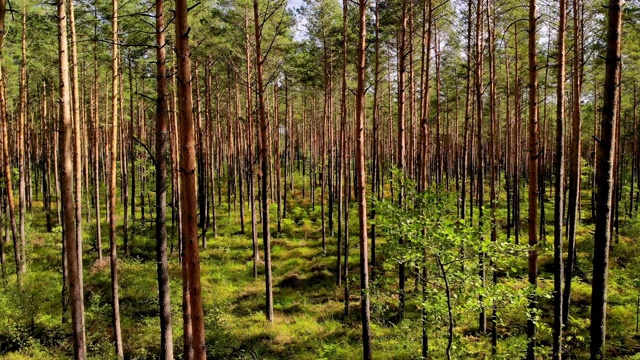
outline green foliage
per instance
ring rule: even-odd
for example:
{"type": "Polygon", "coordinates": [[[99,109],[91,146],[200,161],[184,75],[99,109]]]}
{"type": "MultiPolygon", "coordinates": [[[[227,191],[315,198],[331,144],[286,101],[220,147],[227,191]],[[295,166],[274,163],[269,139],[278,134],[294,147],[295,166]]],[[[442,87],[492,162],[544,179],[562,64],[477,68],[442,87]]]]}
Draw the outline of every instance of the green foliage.
{"type": "MultiPolygon", "coordinates": [[[[474,226],[472,222],[458,217],[456,194],[438,188],[434,188],[418,193],[416,183],[398,171],[393,171],[395,194],[403,191],[405,200],[400,204],[392,199],[385,199],[376,203],[377,226],[387,240],[381,250],[384,257],[383,272],[378,279],[378,291],[383,292],[395,282],[394,264],[404,263],[411,276],[416,276],[426,283],[424,294],[414,298],[418,308],[424,308],[428,318],[428,330],[445,329],[451,324],[451,350],[454,357],[467,357],[472,355],[461,330],[470,325],[466,319],[471,314],[478,314],[483,308],[488,313],[495,304],[498,326],[506,326],[506,317],[515,312],[526,313],[527,297],[530,293],[530,288],[519,284],[521,278],[513,277],[520,273],[518,266],[519,260],[526,256],[528,248],[499,237],[491,242],[491,217],[485,216],[482,220],[483,227],[474,226]],[[483,267],[487,271],[485,281],[477,275],[483,267]],[[494,284],[489,280],[494,272],[498,281],[494,284]],[[428,278],[421,278],[425,272],[428,278]]],[[[539,315],[535,315],[536,322],[540,323],[539,315]]],[[[378,306],[375,311],[385,311],[378,306]]],[[[517,320],[527,321],[526,317],[517,320]]],[[[539,296],[548,296],[545,292],[539,296]]],[[[509,356],[502,352],[500,356],[509,356]]]]}

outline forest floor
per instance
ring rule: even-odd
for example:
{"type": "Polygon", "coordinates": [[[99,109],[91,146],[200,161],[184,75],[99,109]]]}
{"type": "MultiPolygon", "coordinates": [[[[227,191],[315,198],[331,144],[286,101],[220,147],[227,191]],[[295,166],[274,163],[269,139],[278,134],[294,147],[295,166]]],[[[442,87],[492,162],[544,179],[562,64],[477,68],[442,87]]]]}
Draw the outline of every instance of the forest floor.
{"type": "MultiPolygon", "coordinates": [[[[275,322],[265,321],[263,262],[259,263],[259,278],[253,279],[252,270],[250,217],[246,210],[245,234],[241,233],[238,211],[228,212],[224,202],[217,207],[218,223],[217,237],[210,231],[207,237],[207,248],[201,251],[202,282],[208,357],[214,359],[361,359],[361,331],[359,323],[357,221],[352,209],[349,279],[351,285],[350,316],[344,317],[344,291],[336,285],[336,240],[327,232],[327,252],[322,252],[319,205],[312,209],[308,199],[292,201],[279,234],[274,220],[272,246],[275,322]]],[[[6,274],[0,293],[0,359],[67,359],[72,353],[70,326],[62,323],[61,228],[57,226],[52,233],[47,233],[41,202],[35,200],[27,221],[28,241],[28,272],[21,292],[16,285],[11,244],[4,247],[7,255],[6,274]]],[[[122,328],[126,357],[133,359],[157,359],[159,352],[159,328],[154,231],[148,214],[142,222],[139,208],[130,230],[130,256],[120,255],[118,266],[122,328]]],[[[640,339],[637,329],[640,282],[640,219],[624,221],[612,252],[608,318],[608,346],[613,358],[640,359],[640,339]]],[[[95,227],[91,221],[84,224],[84,281],[88,351],[91,359],[111,359],[113,352],[110,298],[110,280],[108,256],[99,261],[93,246],[95,227]]],[[[414,280],[409,280],[407,319],[398,324],[391,318],[397,307],[397,296],[388,292],[372,293],[374,359],[418,359],[421,347],[421,326],[414,280]]],[[[588,339],[592,238],[592,225],[583,221],[578,231],[578,264],[573,289],[570,327],[566,334],[567,358],[584,359],[588,351],[588,339]]],[[[491,358],[489,336],[477,333],[474,328],[477,315],[471,313],[456,321],[456,345],[466,358],[491,358]]],[[[513,358],[514,352],[526,347],[525,329],[526,313],[505,314],[501,319],[497,358],[513,358]]],[[[169,241],[174,245],[170,257],[171,293],[175,354],[182,354],[182,332],[180,267],[174,235],[169,241]]],[[[553,286],[552,227],[547,226],[547,241],[540,259],[540,287],[549,295],[553,286]]],[[[433,359],[443,359],[446,342],[446,323],[442,318],[429,327],[429,338],[433,359]]],[[[538,335],[542,348],[549,347],[552,299],[544,295],[540,301],[542,324],[538,335]]],[[[526,276],[526,259],[523,258],[514,277],[523,284],[526,276]]],[[[107,256],[108,242],[108,226],[103,222],[103,246],[107,256]]],[[[552,224],[552,201],[546,200],[548,224],[552,224]]],[[[303,199],[297,189],[290,198],[303,199]]],[[[588,194],[584,192],[584,203],[588,203],[588,194]]]]}

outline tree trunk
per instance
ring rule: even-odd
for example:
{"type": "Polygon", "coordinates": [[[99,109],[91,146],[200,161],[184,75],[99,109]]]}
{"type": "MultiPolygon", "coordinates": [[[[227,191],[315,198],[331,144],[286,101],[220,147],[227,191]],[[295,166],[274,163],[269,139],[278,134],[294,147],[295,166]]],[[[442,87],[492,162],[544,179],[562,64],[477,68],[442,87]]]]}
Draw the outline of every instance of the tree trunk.
{"type": "MultiPolygon", "coordinates": [[[[25,227],[27,206],[26,181],[27,176],[25,166],[25,131],[27,112],[27,89],[26,46],[26,33],[27,11],[26,3],[23,4],[22,25],[21,50],[20,83],[19,86],[20,98],[20,102],[18,130],[18,158],[19,180],[19,219],[20,249],[21,253],[20,258],[20,274],[26,274],[26,231],[25,227]]],[[[11,172],[6,175],[11,177],[11,172]]]]}
{"type": "MultiPolygon", "coordinates": [[[[282,232],[282,207],[281,184],[281,164],[280,141],[280,126],[281,128],[279,110],[279,92],[280,86],[274,83],[274,132],[275,174],[276,198],[277,210],[276,214],[277,220],[277,230],[279,234],[282,232]]],[[[324,253],[326,253],[326,247],[325,245],[324,253]]],[[[324,236],[324,229],[323,231],[323,238],[324,236]]],[[[323,217],[323,223],[324,221],[324,215],[323,217]]]]}
{"type": "Polygon", "coordinates": [[[581,127],[581,106],[580,102],[582,89],[582,75],[581,71],[582,61],[582,56],[581,30],[579,26],[579,12],[580,0],[573,0],[573,29],[574,53],[572,75],[572,99],[572,133],[571,146],[572,152],[569,161],[569,182],[568,205],[568,227],[567,231],[568,243],[568,252],[564,287],[563,291],[562,314],[564,327],[568,326],[568,318],[570,307],[571,289],[573,273],[576,259],[576,230],[580,217],[579,210],[579,204],[581,181],[581,160],[582,156],[581,127]]]}
{"type": "Polygon", "coordinates": [[[359,215],[360,263],[361,309],[363,356],[365,360],[372,360],[371,345],[370,312],[368,254],[367,227],[365,153],[365,98],[366,92],[364,80],[365,76],[366,56],[366,22],[367,0],[359,0],[359,33],[357,55],[357,72],[356,109],[356,121],[355,125],[356,133],[356,143],[357,191],[359,215]]]}
{"type": "Polygon", "coordinates": [[[600,137],[597,143],[598,152],[596,168],[596,182],[597,188],[594,245],[591,322],[591,342],[590,347],[591,359],[604,359],[606,354],[605,342],[606,332],[606,318],[609,251],[611,236],[611,204],[614,156],[616,143],[615,132],[616,125],[619,120],[616,115],[619,88],[621,56],[622,0],[610,0],[608,4],[608,15],[606,61],[602,113],[600,128],[600,137]]]}
{"type": "Polygon", "coordinates": [[[157,274],[159,293],[160,324],[161,330],[161,358],[166,360],[173,359],[173,344],[170,299],[170,289],[167,254],[166,202],[167,186],[166,160],[167,146],[169,138],[168,127],[168,115],[167,96],[168,90],[166,64],[166,42],[164,14],[164,0],[156,0],[156,46],[157,68],[156,133],[155,163],[156,167],[156,248],[157,274]]]}
{"type": "Polygon", "coordinates": [[[49,121],[49,113],[47,97],[47,87],[46,82],[43,82],[42,114],[43,131],[44,135],[42,138],[42,168],[43,172],[42,177],[43,199],[43,205],[45,213],[47,232],[52,232],[53,226],[51,216],[50,176],[50,168],[49,164],[50,146],[49,142],[50,138],[49,134],[51,131],[49,121]]]}
{"type": "Polygon", "coordinates": [[[565,83],[565,52],[567,0],[560,0],[559,7],[560,12],[559,19],[557,51],[558,51],[557,60],[558,65],[557,74],[556,141],[555,158],[555,191],[554,214],[554,312],[553,339],[553,360],[562,360],[562,335],[563,325],[562,320],[563,300],[562,287],[564,267],[563,260],[563,242],[564,208],[565,157],[564,150],[565,146],[564,135],[565,123],[564,119],[565,107],[564,101],[565,83]]]}
{"type": "MultiPolygon", "coordinates": [[[[483,113],[483,93],[484,89],[483,80],[483,37],[484,29],[483,31],[482,11],[483,13],[482,1],[478,1],[476,11],[476,28],[475,61],[476,65],[475,74],[476,118],[477,133],[476,146],[476,161],[477,181],[476,185],[478,204],[478,224],[479,228],[483,228],[484,218],[484,186],[483,139],[482,131],[483,113]]],[[[485,257],[484,251],[479,253],[479,274],[482,288],[485,288],[486,276],[486,271],[484,263],[485,257]]],[[[486,332],[486,313],[484,307],[481,307],[478,317],[478,329],[482,332],[486,332]]],[[[484,296],[480,295],[480,301],[482,302],[484,296]]]]}
{"type": "Polygon", "coordinates": [[[342,2],[342,63],[340,106],[340,159],[338,169],[338,213],[337,254],[337,262],[336,283],[339,288],[342,284],[344,275],[341,260],[343,239],[346,244],[346,224],[344,215],[348,209],[344,204],[348,204],[348,199],[345,199],[344,187],[343,185],[346,180],[344,175],[345,171],[347,155],[346,154],[346,127],[347,107],[346,103],[347,79],[347,47],[348,35],[347,31],[348,1],[344,0],[342,2]]]}
{"type": "MultiPolygon", "coordinates": [[[[428,135],[429,108],[430,92],[430,79],[429,75],[430,65],[431,38],[432,26],[432,1],[428,0],[423,3],[422,23],[423,21],[421,49],[421,87],[422,91],[420,109],[420,114],[419,161],[418,168],[420,172],[419,183],[419,191],[426,191],[428,179],[428,160],[429,156],[428,135]]],[[[427,278],[427,257],[425,253],[421,274],[422,298],[423,305],[421,307],[422,343],[421,355],[426,360],[428,356],[428,334],[427,330],[428,322],[428,313],[425,304],[427,300],[426,284],[427,278]]],[[[424,233],[428,229],[423,229],[424,233]]]]}
{"type": "MultiPolygon", "coordinates": [[[[465,220],[466,216],[467,177],[469,158],[469,146],[468,146],[470,135],[469,129],[472,115],[471,102],[471,52],[472,54],[471,45],[472,23],[471,18],[473,1],[469,0],[468,4],[467,33],[466,32],[467,40],[466,49],[467,53],[466,70],[466,85],[465,108],[465,117],[463,141],[462,178],[462,186],[460,198],[461,205],[460,218],[465,220]]],[[[462,253],[464,254],[464,249],[462,249],[462,253]]]]}
{"type": "MultiPolygon", "coordinates": [[[[497,223],[496,219],[497,203],[497,192],[496,187],[498,179],[496,160],[496,144],[499,140],[499,136],[497,132],[498,120],[497,115],[497,93],[496,54],[496,15],[495,3],[487,4],[487,25],[489,33],[489,57],[490,61],[489,65],[490,79],[490,99],[489,103],[490,113],[490,129],[489,150],[490,184],[491,228],[491,243],[497,242],[497,223]]],[[[491,341],[492,347],[492,355],[495,355],[497,351],[497,332],[498,328],[497,313],[497,307],[494,300],[492,307],[491,321],[492,325],[491,341]]],[[[492,280],[493,286],[497,286],[498,282],[498,273],[495,269],[494,259],[491,256],[489,268],[493,269],[492,280]]]]}
{"type": "MultiPolygon", "coordinates": [[[[74,136],[74,156],[73,160],[74,164],[74,188],[75,211],[77,252],[78,262],[82,262],[83,255],[82,221],[82,135],[81,126],[82,122],[80,114],[80,103],[78,65],[77,46],[77,40],[75,26],[75,14],[73,1],[69,1],[69,26],[71,33],[71,76],[70,80],[72,100],[72,113],[74,136]]],[[[83,275],[81,271],[79,274],[82,282],[83,275]]]]}
{"type": "Polygon", "coordinates": [[[112,311],[116,354],[119,359],[124,359],[124,354],[120,323],[119,298],[118,293],[119,289],[117,271],[117,245],[116,220],[117,155],[118,127],[118,101],[119,87],[118,82],[119,78],[118,59],[119,61],[118,44],[118,0],[112,0],[113,19],[112,20],[112,57],[111,110],[111,143],[109,149],[109,195],[109,223],[110,245],[110,260],[112,295],[112,311]]]}
{"type": "Polygon", "coordinates": [[[538,13],[537,12],[537,0],[529,0],[529,7],[528,53],[529,67],[529,155],[528,204],[528,211],[529,223],[528,227],[529,247],[529,263],[528,278],[529,282],[533,288],[529,296],[529,313],[527,323],[527,336],[528,340],[527,359],[531,360],[535,359],[536,335],[536,326],[534,318],[534,312],[537,301],[535,290],[537,286],[538,264],[538,255],[536,247],[538,242],[537,223],[538,182],[539,142],[538,105],[537,53],[536,38],[538,13]]]}
{"type": "MultiPolygon", "coordinates": [[[[341,118],[340,131],[341,153],[339,183],[339,218],[339,222],[338,227],[342,229],[342,247],[339,246],[338,255],[343,254],[342,262],[340,262],[340,256],[338,256],[338,275],[341,275],[338,285],[343,284],[344,304],[344,317],[348,318],[350,309],[349,300],[349,280],[348,276],[349,270],[348,266],[349,252],[349,166],[350,162],[347,132],[347,97],[346,93],[347,89],[346,75],[347,69],[347,48],[348,34],[347,32],[348,0],[343,0],[343,46],[342,51],[343,61],[341,93],[341,118]]],[[[340,246],[340,237],[338,243],[340,246]]]]}
{"type": "Polygon", "coordinates": [[[59,130],[60,134],[61,180],[62,205],[64,221],[63,226],[64,240],[68,273],[67,277],[70,291],[73,342],[74,340],[74,356],[77,360],[86,358],[86,351],[84,319],[83,288],[81,273],[83,263],[79,261],[75,227],[76,227],[74,194],[73,187],[72,127],[71,116],[71,96],[69,86],[70,82],[69,73],[66,6],[66,0],[58,1],[58,31],[60,70],[60,87],[61,109],[59,130]]]}
{"type": "Polygon", "coordinates": [[[247,115],[248,140],[247,153],[247,174],[249,189],[249,201],[251,213],[253,264],[253,278],[257,280],[258,272],[259,251],[257,235],[257,220],[255,204],[254,161],[254,153],[255,149],[253,132],[254,128],[252,89],[250,50],[251,46],[249,36],[249,21],[247,12],[245,8],[245,29],[246,33],[245,38],[246,64],[246,77],[247,107],[246,111],[247,115]]]}
{"type": "Polygon", "coordinates": [[[196,160],[194,132],[193,102],[192,95],[189,37],[189,28],[187,22],[187,7],[186,0],[177,0],[175,10],[176,53],[177,57],[177,68],[179,133],[180,174],[182,190],[181,195],[182,227],[184,248],[183,269],[183,283],[188,283],[188,300],[191,312],[191,318],[193,358],[197,360],[204,360],[206,355],[203,309],[201,292],[200,265],[198,239],[197,199],[196,188],[196,160]],[[184,273],[185,266],[187,271],[184,273]]]}
{"type": "Polygon", "coordinates": [[[370,216],[372,220],[371,229],[371,279],[375,281],[376,263],[376,240],[377,236],[375,223],[376,215],[374,200],[381,201],[380,184],[380,104],[380,49],[380,22],[379,1],[375,0],[375,39],[374,74],[373,117],[372,161],[371,178],[371,187],[373,203],[370,216]]]}
{"type": "MultiPolygon", "coordinates": [[[[5,91],[6,84],[0,67],[0,116],[2,124],[2,141],[3,163],[5,178],[5,184],[13,245],[14,245],[14,255],[16,267],[16,274],[19,285],[22,283],[23,268],[21,265],[21,256],[20,243],[18,237],[17,226],[15,216],[15,205],[13,191],[11,165],[9,155],[8,129],[7,108],[7,101],[5,91]]],[[[0,0],[0,60],[2,57],[3,42],[5,34],[5,26],[6,0],[0,0]]]]}
{"type": "Polygon", "coordinates": [[[258,112],[260,124],[260,136],[261,142],[260,146],[261,166],[260,181],[261,179],[261,215],[263,235],[265,270],[266,304],[265,312],[267,320],[273,323],[273,294],[272,283],[271,260],[270,232],[269,223],[269,190],[268,185],[270,156],[269,152],[268,135],[268,125],[265,110],[263,75],[264,59],[261,51],[262,29],[259,18],[258,0],[253,0],[255,35],[256,62],[258,94],[259,105],[258,112]]]}
{"type": "MultiPolygon", "coordinates": [[[[408,0],[402,0],[402,8],[401,25],[398,52],[398,101],[397,136],[398,140],[397,148],[398,150],[396,163],[397,169],[404,172],[405,162],[406,145],[405,122],[405,98],[406,58],[407,54],[405,49],[406,45],[408,28],[407,30],[408,12],[412,10],[408,0]]],[[[405,284],[406,280],[405,271],[405,265],[403,261],[399,261],[399,284],[398,288],[399,296],[399,302],[398,317],[400,321],[403,319],[405,306],[405,284]]],[[[398,203],[401,207],[404,199],[404,192],[401,188],[398,195],[398,203]]],[[[400,237],[399,242],[401,246],[404,242],[404,238],[400,237]]],[[[402,172],[400,176],[406,176],[402,172]]]]}

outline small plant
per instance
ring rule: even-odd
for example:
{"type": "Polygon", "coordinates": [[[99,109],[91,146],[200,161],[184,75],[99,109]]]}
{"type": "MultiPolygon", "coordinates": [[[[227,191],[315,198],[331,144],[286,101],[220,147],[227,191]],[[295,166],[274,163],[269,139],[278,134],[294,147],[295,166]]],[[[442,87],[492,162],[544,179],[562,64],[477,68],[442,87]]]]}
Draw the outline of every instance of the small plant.
{"type": "MultiPolygon", "coordinates": [[[[446,329],[446,344],[445,355],[448,359],[468,356],[464,346],[459,345],[461,336],[456,330],[470,313],[486,312],[488,318],[493,307],[506,307],[514,303],[524,305],[528,287],[503,287],[500,282],[509,280],[509,272],[516,272],[517,258],[526,253],[526,247],[516,245],[503,239],[490,240],[491,220],[487,217],[483,218],[483,227],[479,228],[464,219],[459,219],[455,194],[436,187],[419,193],[416,184],[401,173],[394,172],[398,194],[403,189],[407,200],[401,205],[388,199],[376,203],[376,210],[379,215],[376,224],[387,239],[382,251],[390,264],[403,264],[420,285],[418,306],[421,311],[423,330],[425,334],[436,329],[446,329]],[[492,284],[488,275],[484,279],[477,275],[483,267],[486,274],[501,274],[504,279],[492,284]]],[[[496,311],[496,326],[501,326],[500,311],[496,311]]],[[[388,279],[379,279],[379,283],[391,284],[388,279]]],[[[394,271],[386,267],[386,276],[394,271]]]]}

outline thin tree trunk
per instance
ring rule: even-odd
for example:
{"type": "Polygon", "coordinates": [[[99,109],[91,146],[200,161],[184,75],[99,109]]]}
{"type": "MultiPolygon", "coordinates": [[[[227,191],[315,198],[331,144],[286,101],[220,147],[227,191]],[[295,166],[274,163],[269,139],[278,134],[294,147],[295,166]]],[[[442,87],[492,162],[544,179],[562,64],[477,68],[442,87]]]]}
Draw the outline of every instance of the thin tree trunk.
{"type": "Polygon", "coordinates": [[[321,192],[320,203],[321,209],[320,213],[321,221],[321,228],[322,248],[323,254],[326,254],[326,237],[325,214],[325,197],[327,174],[326,175],[327,167],[326,161],[327,145],[327,129],[329,120],[330,92],[331,75],[329,69],[329,61],[325,41],[323,41],[324,59],[324,94],[323,115],[321,135],[321,142],[320,146],[321,158],[320,172],[321,178],[321,192]]]}
{"type": "Polygon", "coordinates": [[[74,179],[76,203],[76,220],[77,224],[76,231],[77,242],[81,245],[82,237],[82,229],[81,225],[82,215],[81,207],[82,189],[82,126],[83,118],[81,114],[80,103],[80,90],[78,68],[77,44],[75,24],[75,13],[73,1],[69,1],[69,26],[71,33],[71,73],[70,73],[72,104],[72,115],[74,130],[74,179]]]}
{"type": "MultiPolygon", "coordinates": [[[[376,200],[381,201],[380,186],[380,104],[380,48],[380,22],[379,1],[375,0],[375,44],[374,67],[374,80],[373,111],[373,128],[372,151],[371,188],[372,194],[372,202],[376,200]]],[[[371,279],[375,280],[376,264],[376,242],[377,236],[375,222],[376,216],[375,203],[373,203],[370,216],[372,220],[371,229],[371,279]]]]}
{"type": "Polygon", "coordinates": [[[67,278],[69,283],[71,304],[72,330],[74,345],[74,358],[78,360],[86,358],[86,349],[84,321],[83,287],[81,274],[82,270],[82,262],[79,262],[75,228],[76,224],[74,205],[72,141],[71,102],[68,54],[66,0],[58,1],[58,32],[60,71],[60,87],[61,109],[59,130],[60,134],[60,153],[62,166],[61,171],[61,190],[64,219],[63,230],[68,274],[67,278]]]}
{"type": "MultiPolygon", "coordinates": [[[[407,30],[408,12],[412,10],[408,0],[402,0],[402,8],[401,25],[398,52],[398,103],[397,134],[398,142],[397,147],[398,149],[396,165],[399,171],[404,171],[405,163],[406,144],[405,123],[405,100],[406,56],[407,56],[405,48],[407,39],[407,30]]],[[[406,280],[405,271],[405,265],[403,261],[399,261],[399,284],[398,288],[399,296],[399,301],[398,318],[401,322],[404,316],[405,304],[405,284],[406,280]]],[[[401,188],[398,195],[398,203],[401,207],[404,199],[404,192],[401,188]]],[[[400,237],[399,242],[401,246],[404,242],[404,238],[400,237]]],[[[405,177],[405,174],[400,175],[405,177]]]]}
{"type": "MultiPolygon", "coordinates": [[[[419,149],[419,162],[418,167],[420,172],[419,191],[426,191],[428,179],[428,160],[429,156],[428,135],[429,108],[430,92],[430,80],[429,76],[432,24],[432,1],[428,0],[423,3],[422,23],[423,21],[421,48],[421,86],[422,92],[421,97],[419,149]]],[[[423,358],[427,360],[429,346],[427,329],[428,325],[428,313],[425,305],[427,300],[426,284],[427,278],[427,256],[425,252],[424,257],[424,263],[421,272],[422,299],[423,305],[421,306],[422,346],[421,353],[423,358]]],[[[424,233],[428,229],[423,229],[424,233]]]]}
{"type": "Polygon", "coordinates": [[[537,285],[538,267],[537,252],[538,236],[537,229],[538,186],[539,138],[538,107],[537,50],[536,42],[537,22],[537,0],[529,0],[529,7],[528,51],[529,69],[529,150],[528,211],[529,223],[528,228],[529,248],[528,280],[532,287],[529,297],[529,313],[527,321],[527,336],[528,340],[527,359],[531,360],[535,359],[536,337],[536,326],[534,316],[537,300],[535,293],[537,285]]]}
{"type": "MultiPolygon", "coordinates": [[[[99,80],[98,73],[97,50],[97,40],[93,44],[93,52],[94,57],[93,62],[94,79],[93,84],[93,98],[94,103],[93,110],[93,140],[95,148],[94,149],[94,190],[95,204],[96,226],[96,240],[98,256],[98,260],[102,260],[101,216],[100,209],[100,167],[99,163],[100,153],[100,131],[99,108],[99,101],[98,86],[99,80]]],[[[97,23],[94,27],[94,35],[97,39],[97,23]]]]}
{"type": "MultiPolygon", "coordinates": [[[[82,228],[82,138],[80,108],[79,79],[78,70],[77,40],[75,26],[75,14],[73,1],[69,0],[69,26],[71,33],[71,79],[71,92],[73,104],[72,111],[74,138],[74,190],[76,231],[76,238],[78,262],[82,262],[83,247],[82,228]]],[[[80,281],[82,281],[83,275],[80,271],[80,281]]]]}
{"type": "MultiPolygon", "coordinates": [[[[282,233],[282,206],[281,183],[281,164],[280,141],[280,126],[281,128],[279,109],[279,92],[280,86],[274,83],[274,150],[275,154],[274,158],[275,166],[275,186],[277,210],[276,212],[277,224],[277,229],[278,233],[282,233]]],[[[326,245],[324,251],[326,252],[326,245]]],[[[323,217],[323,223],[324,221],[324,215],[323,217]]]]}
{"type": "Polygon", "coordinates": [[[518,27],[516,23],[514,27],[514,46],[515,50],[514,65],[514,112],[515,110],[513,145],[514,150],[513,172],[513,186],[514,190],[513,201],[513,216],[515,239],[515,243],[519,244],[520,240],[521,210],[520,208],[521,188],[520,166],[521,162],[521,133],[522,129],[520,104],[521,100],[521,87],[519,74],[518,35],[518,27]]]}
{"type": "MultiPolygon", "coordinates": [[[[18,158],[19,180],[19,219],[20,249],[21,253],[20,258],[20,274],[26,274],[26,231],[25,227],[27,206],[26,189],[25,146],[25,130],[27,113],[27,90],[26,45],[26,33],[27,11],[26,3],[23,4],[22,25],[21,51],[20,84],[19,83],[20,101],[18,132],[18,158]]],[[[12,176],[12,173],[7,173],[7,177],[12,176]]]]}
{"type": "Polygon", "coordinates": [[[346,154],[346,127],[347,107],[346,103],[347,79],[346,70],[347,72],[347,44],[348,34],[347,32],[348,0],[343,0],[342,5],[342,62],[340,110],[340,158],[338,170],[338,219],[337,250],[337,269],[336,276],[338,288],[342,285],[344,275],[341,260],[343,239],[346,244],[346,224],[344,215],[348,209],[345,205],[349,203],[345,198],[344,187],[343,183],[347,181],[344,175],[345,171],[347,155],[346,154]]]}
{"type": "MultiPolygon", "coordinates": [[[[343,0],[343,29],[343,46],[342,51],[343,61],[341,92],[340,150],[341,156],[339,172],[339,221],[338,226],[339,230],[339,235],[342,235],[342,245],[338,249],[338,275],[341,275],[338,285],[342,284],[344,297],[344,317],[348,318],[350,309],[349,300],[349,281],[348,274],[349,270],[348,266],[349,250],[349,227],[348,223],[349,207],[349,163],[347,129],[347,88],[346,80],[347,62],[346,58],[347,54],[347,26],[348,2],[343,0]],[[340,255],[342,255],[342,262],[340,262],[340,255]]],[[[337,242],[340,246],[340,237],[337,242]]]]}
{"type": "Polygon", "coordinates": [[[357,69],[356,112],[356,155],[357,177],[357,189],[359,215],[360,265],[361,309],[363,357],[366,360],[372,360],[370,317],[369,278],[368,255],[367,229],[365,151],[365,97],[366,91],[364,82],[366,66],[366,22],[367,0],[359,0],[359,33],[357,55],[357,69]]]}
{"type": "Polygon", "coordinates": [[[553,360],[562,360],[562,335],[563,325],[562,321],[563,299],[562,291],[564,274],[563,253],[564,200],[565,164],[565,146],[564,133],[565,123],[564,119],[565,111],[565,60],[566,21],[567,5],[566,0],[559,0],[559,19],[557,51],[558,51],[557,88],[556,128],[555,181],[554,224],[554,312],[553,339],[553,360]]]}
{"type": "MultiPolygon", "coordinates": [[[[7,102],[5,90],[6,85],[4,77],[0,66],[0,119],[2,123],[2,140],[3,162],[5,177],[5,189],[7,197],[8,209],[14,250],[14,254],[16,269],[16,275],[19,284],[22,284],[22,273],[20,243],[18,237],[17,226],[15,216],[15,205],[13,191],[11,166],[9,156],[7,106],[7,102]]],[[[2,52],[5,33],[6,0],[0,0],[0,60],[3,57],[2,52]]]]}
{"type": "Polygon", "coordinates": [[[11,170],[11,166],[9,158],[8,139],[8,132],[6,106],[5,92],[4,91],[5,82],[0,71],[0,81],[2,88],[0,91],[0,115],[2,123],[2,134],[3,139],[2,144],[3,158],[3,162],[7,202],[7,211],[9,214],[9,219],[11,230],[11,234],[14,250],[14,256],[16,268],[16,275],[19,284],[22,284],[22,275],[23,275],[21,263],[21,249],[20,242],[18,238],[18,231],[15,216],[15,205],[12,182],[12,176],[6,174],[12,174],[11,170]]]}
{"type": "Polygon", "coordinates": [[[246,74],[247,110],[246,108],[247,118],[248,137],[249,139],[247,149],[247,174],[249,189],[249,199],[251,210],[252,243],[253,259],[253,278],[257,280],[258,274],[259,251],[257,233],[258,232],[257,225],[255,202],[254,163],[254,127],[252,89],[250,50],[251,46],[249,36],[249,20],[246,8],[245,10],[245,29],[246,33],[245,38],[246,64],[246,74]]]}
{"type": "Polygon", "coordinates": [[[166,62],[166,42],[164,14],[164,0],[156,0],[156,42],[157,70],[156,135],[155,161],[156,169],[156,247],[157,275],[159,291],[159,300],[161,336],[161,358],[166,360],[173,359],[173,343],[171,317],[169,272],[168,271],[167,248],[166,205],[167,183],[166,162],[167,144],[169,139],[168,124],[168,115],[167,96],[168,92],[166,62]]]}
{"type": "Polygon", "coordinates": [[[113,19],[112,20],[112,60],[111,105],[111,143],[109,149],[109,195],[109,224],[110,246],[110,262],[112,294],[112,311],[115,342],[115,351],[119,359],[124,359],[124,354],[120,323],[119,297],[118,294],[119,289],[117,271],[117,245],[116,220],[117,155],[118,127],[118,101],[119,87],[118,82],[119,78],[118,59],[119,61],[118,44],[118,0],[112,0],[113,19]]]}
{"type": "Polygon", "coordinates": [[[565,327],[568,325],[568,318],[570,309],[571,289],[573,273],[576,259],[576,229],[580,218],[579,211],[579,202],[581,182],[581,160],[582,156],[581,129],[581,108],[580,103],[582,88],[582,78],[581,74],[582,58],[582,44],[580,40],[579,15],[580,0],[573,0],[573,29],[574,53],[572,75],[572,134],[571,145],[572,153],[569,160],[569,183],[568,206],[568,227],[567,231],[568,243],[568,252],[563,293],[562,311],[563,323],[565,327]]]}
{"type": "MultiPolygon", "coordinates": [[[[49,122],[49,113],[47,97],[47,87],[46,82],[43,82],[42,115],[43,130],[42,147],[43,154],[42,155],[42,166],[43,172],[42,176],[43,198],[43,206],[45,211],[47,232],[52,232],[53,226],[51,216],[50,176],[50,168],[49,164],[50,144],[49,145],[50,138],[49,134],[51,130],[49,122]]],[[[0,236],[1,238],[1,231],[0,236]]]]}
{"type": "MultiPolygon", "coordinates": [[[[478,208],[478,224],[479,228],[483,228],[484,218],[484,190],[483,135],[482,127],[483,119],[483,93],[484,89],[483,80],[483,55],[484,49],[482,40],[484,31],[483,29],[482,12],[483,12],[482,1],[478,1],[476,11],[476,29],[475,60],[476,64],[475,75],[476,117],[477,134],[476,147],[477,190],[478,208]]],[[[485,257],[484,251],[479,254],[479,274],[482,288],[485,288],[486,276],[486,271],[484,263],[485,257]]],[[[478,319],[478,329],[482,332],[486,332],[486,313],[484,307],[481,307],[478,319]]],[[[480,301],[482,302],[484,296],[480,295],[480,301]]]]}
{"type": "Polygon", "coordinates": [[[2,234],[9,229],[5,229],[5,220],[3,212],[2,194],[0,190],[0,257],[1,277],[4,282],[6,275],[6,257],[4,247],[8,239],[2,234]]]}
{"type": "Polygon", "coordinates": [[[262,29],[259,18],[258,0],[253,0],[254,20],[255,29],[256,71],[259,105],[258,112],[260,124],[260,138],[261,172],[260,176],[261,184],[261,208],[265,269],[266,305],[265,313],[268,321],[273,322],[273,295],[272,282],[271,259],[270,231],[269,224],[269,192],[268,185],[270,156],[269,152],[268,135],[268,125],[265,110],[263,77],[264,59],[261,51],[262,29]]]}
{"type": "MultiPolygon", "coordinates": [[[[634,189],[635,181],[634,176],[640,176],[640,173],[637,172],[636,165],[638,161],[639,156],[638,155],[639,148],[638,147],[638,142],[636,138],[632,138],[632,153],[633,153],[631,161],[631,176],[629,198],[629,208],[628,215],[631,216],[634,214],[634,201],[635,193],[634,189]]],[[[634,134],[638,134],[637,113],[637,82],[634,82],[633,91],[633,124],[634,134]]]]}
{"type": "MultiPolygon", "coordinates": [[[[466,218],[467,177],[469,158],[469,146],[468,146],[470,135],[469,127],[471,120],[471,52],[472,54],[471,45],[472,23],[471,19],[472,7],[472,0],[469,0],[468,5],[468,16],[467,20],[468,24],[467,29],[467,44],[466,49],[467,53],[466,70],[466,85],[465,108],[465,119],[463,141],[462,178],[461,203],[461,207],[460,216],[462,220],[466,218]]],[[[464,254],[464,247],[462,251],[464,254]]]]}
{"type": "MultiPolygon", "coordinates": [[[[498,123],[497,112],[497,93],[496,56],[496,15],[495,3],[487,1],[487,23],[489,34],[489,57],[490,61],[489,65],[490,79],[490,99],[489,103],[490,111],[490,124],[489,155],[490,177],[490,195],[491,217],[491,243],[497,242],[497,223],[496,219],[497,203],[497,192],[496,187],[498,179],[496,160],[496,142],[499,141],[497,130],[498,123]]],[[[492,349],[492,353],[495,357],[497,350],[497,333],[498,329],[497,312],[497,307],[494,300],[492,307],[492,313],[491,317],[492,329],[491,339],[492,349]]],[[[498,274],[495,268],[493,257],[491,257],[489,266],[493,271],[492,278],[493,286],[497,286],[498,282],[498,274]]]]}

